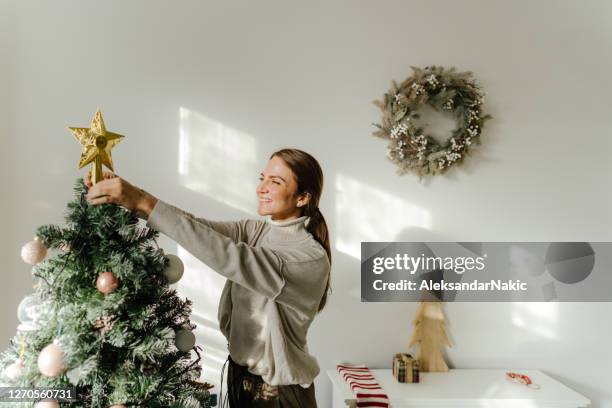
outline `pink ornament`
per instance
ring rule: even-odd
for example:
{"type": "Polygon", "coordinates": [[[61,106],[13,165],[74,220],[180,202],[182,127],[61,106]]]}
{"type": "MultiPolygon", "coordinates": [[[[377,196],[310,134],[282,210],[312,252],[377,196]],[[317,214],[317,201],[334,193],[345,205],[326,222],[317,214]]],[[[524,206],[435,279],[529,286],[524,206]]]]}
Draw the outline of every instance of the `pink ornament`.
{"type": "Polygon", "coordinates": [[[117,277],[111,272],[102,272],[98,277],[96,282],[96,286],[99,291],[105,294],[108,294],[114,292],[118,286],[119,281],[117,277]]]}
{"type": "Polygon", "coordinates": [[[21,252],[21,256],[24,262],[31,265],[34,265],[42,261],[45,257],[47,253],[47,249],[43,242],[37,237],[34,240],[27,243],[22,247],[21,252]]]}
{"type": "Polygon", "coordinates": [[[7,366],[4,371],[4,375],[11,380],[15,380],[21,376],[22,370],[24,367],[23,361],[19,357],[15,362],[7,366]]]}
{"type": "Polygon", "coordinates": [[[36,404],[36,408],[59,408],[60,406],[58,402],[54,400],[52,401],[43,401],[39,402],[36,404]]]}
{"type": "Polygon", "coordinates": [[[44,375],[50,377],[56,377],[63,373],[66,369],[66,366],[64,362],[64,353],[57,344],[50,344],[44,348],[43,348],[38,357],[38,367],[40,372],[44,375]]]}
{"type": "Polygon", "coordinates": [[[121,404],[117,405],[113,405],[108,408],[128,408],[124,405],[121,404]]]}

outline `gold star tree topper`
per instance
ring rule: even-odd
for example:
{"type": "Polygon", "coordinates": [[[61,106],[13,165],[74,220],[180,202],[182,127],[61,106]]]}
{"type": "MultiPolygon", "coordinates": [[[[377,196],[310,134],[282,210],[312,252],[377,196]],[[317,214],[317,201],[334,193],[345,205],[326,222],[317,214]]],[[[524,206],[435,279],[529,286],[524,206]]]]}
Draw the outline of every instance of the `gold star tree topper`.
{"type": "Polygon", "coordinates": [[[93,184],[95,184],[103,179],[102,168],[102,163],[114,172],[112,160],[111,149],[119,143],[124,136],[117,133],[107,132],[100,110],[98,109],[91,123],[90,128],[86,128],[70,127],[68,128],[82,145],[82,150],[79,165],[79,170],[93,161],[91,179],[93,184]]]}

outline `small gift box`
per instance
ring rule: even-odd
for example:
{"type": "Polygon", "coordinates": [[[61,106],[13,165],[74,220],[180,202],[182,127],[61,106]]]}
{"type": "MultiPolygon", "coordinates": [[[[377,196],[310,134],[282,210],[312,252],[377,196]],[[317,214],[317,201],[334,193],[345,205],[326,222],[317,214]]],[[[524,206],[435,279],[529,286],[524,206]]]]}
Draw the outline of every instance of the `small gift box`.
{"type": "Polygon", "coordinates": [[[398,353],[394,355],[393,361],[392,370],[394,378],[399,382],[404,383],[419,383],[419,361],[413,358],[410,354],[404,353],[398,353]]]}

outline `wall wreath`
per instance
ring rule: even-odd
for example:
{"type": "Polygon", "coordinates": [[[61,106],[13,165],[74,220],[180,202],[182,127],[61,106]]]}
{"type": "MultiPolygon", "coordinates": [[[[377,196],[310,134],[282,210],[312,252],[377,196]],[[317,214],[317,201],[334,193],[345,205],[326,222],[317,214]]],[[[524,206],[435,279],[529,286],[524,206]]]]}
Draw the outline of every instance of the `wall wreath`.
{"type": "Polygon", "coordinates": [[[382,124],[372,124],[378,128],[372,135],[389,140],[387,157],[398,166],[398,174],[411,172],[420,176],[442,174],[451,167],[461,163],[474,144],[479,144],[481,132],[486,120],[491,119],[491,115],[483,115],[481,110],[485,95],[477,84],[471,72],[456,72],[454,67],[447,69],[437,66],[430,66],[423,68],[411,67],[414,73],[399,85],[392,80],[392,87],[384,96],[382,101],[376,99],[373,103],[382,110],[382,124]],[[456,128],[444,143],[440,143],[425,133],[425,128],[417,126],[413,120],[420,117],[418,109],[426,103],[437,111],[446,111],[453,115],[457,124],[456,128]]]}

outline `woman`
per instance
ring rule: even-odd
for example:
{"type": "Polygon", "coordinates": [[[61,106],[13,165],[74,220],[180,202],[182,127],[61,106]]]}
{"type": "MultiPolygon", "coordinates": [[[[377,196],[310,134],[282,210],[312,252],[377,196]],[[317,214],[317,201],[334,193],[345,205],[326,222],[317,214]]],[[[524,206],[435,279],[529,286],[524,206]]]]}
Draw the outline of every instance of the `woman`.
{"type": "Polygon", "coordinates": [[[266,221],[246,220],[235,222],[217,222],[198,218],[164,202],[110,173],[105,173],[105,179],[93,186],[87,177],[89,189],[87,199],[92,205],[115,203],[134,211],[147,220],[147,225],[167,235],[196,257],[227,278],[220,300],[218,317],[221,331],[227,339],[229,348],[228,387],[230,407],[316,407],[314,380],[320,370],[317,361],[308,351],[307,332],[315,316],[325,305],[328,291],[331,260],[329,237],[325,220],[318,207],[323,187],[323,174],[318,162],[310,155],[298,149],[282,149],[272,154],[261,175],[256,191],[259,201],[257,212],[262,216],[271,216],[266,221]]]}

